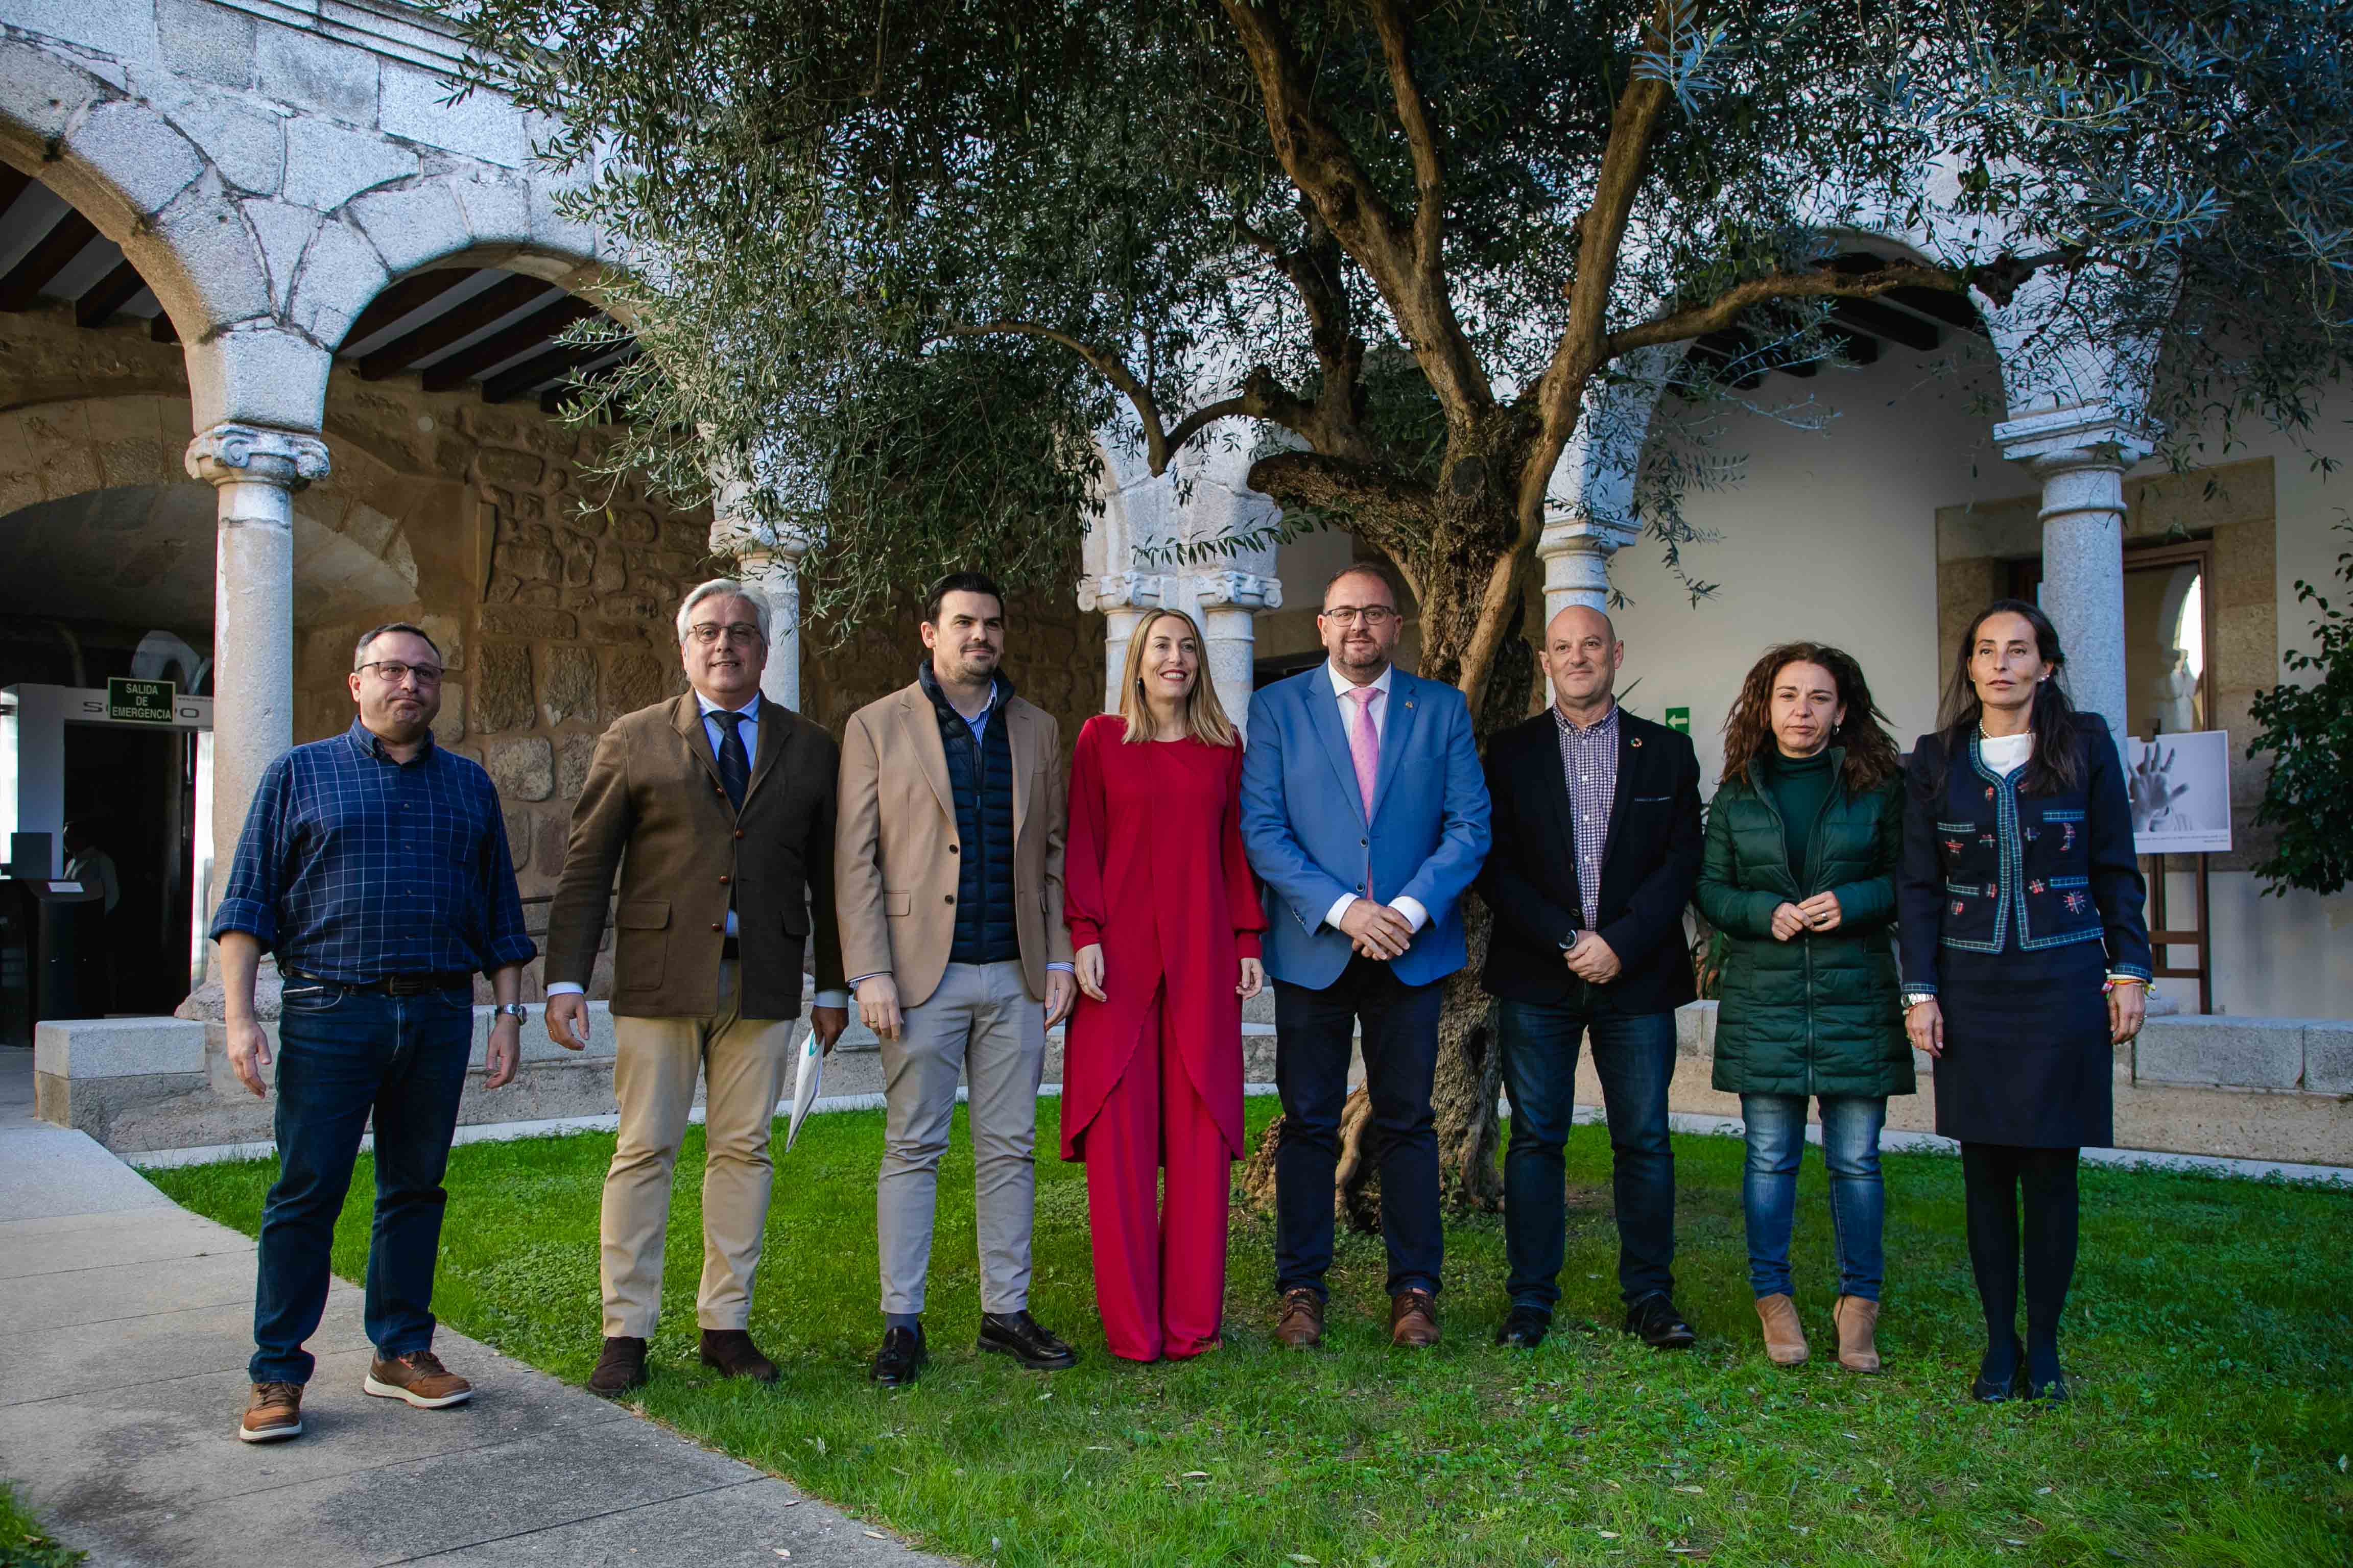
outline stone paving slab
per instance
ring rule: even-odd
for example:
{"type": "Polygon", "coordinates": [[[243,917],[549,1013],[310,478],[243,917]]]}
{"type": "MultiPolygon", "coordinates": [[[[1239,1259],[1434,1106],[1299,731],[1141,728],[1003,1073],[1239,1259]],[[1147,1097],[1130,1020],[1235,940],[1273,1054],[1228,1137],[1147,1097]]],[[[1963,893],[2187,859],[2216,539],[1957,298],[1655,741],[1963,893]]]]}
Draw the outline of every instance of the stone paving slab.
{"type": "Polygon", "coordinates": [[[193,1254],[186,1213],[174,1209],[134,1209],[100,1217],[82,1214],[0,1224],[0,1280],[130,1264],[156,1264],[195,1256],[235,1253],[251,1258],[256,1244],[249,1238],[223,1227],[216,1243],[193,1254]]]}
{"type": "Polygon", "coordinates": [[[358,1289],[338,1280],[311,1347],[320,1363],[305,1400],[306,1435],[287,1444],[246,1446],[233,1435],[246,1386],[254,1267],[251,1240],[180,1208],[86,1136],[27,1122],[29,1051],[0,1054],[0,1475],[20,1482],[26,1501],[97,1568],[348,1568],[427,1562],[481,1567],[726,1568],[810,1563],[848,1568],[947,1568],[776,1479],[444,1329],[436,1348],[479,1389],[471,1404],[435,1413],[364,1395],[358,1384],[368,1357],[358,1289]]]}

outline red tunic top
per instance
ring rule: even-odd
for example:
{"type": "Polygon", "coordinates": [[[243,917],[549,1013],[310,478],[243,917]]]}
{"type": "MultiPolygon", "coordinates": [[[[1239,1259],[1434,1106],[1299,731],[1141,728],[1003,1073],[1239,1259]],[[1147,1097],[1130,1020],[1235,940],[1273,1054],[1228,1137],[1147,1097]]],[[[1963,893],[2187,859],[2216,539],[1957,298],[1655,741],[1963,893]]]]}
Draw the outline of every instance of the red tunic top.
{"type": "Polygon", "coordinates": [[[1068,1030],[1063,1091],[1062,1156],[1077,1160],[1079,1139],[1120,1079],[1165,983],[1166,993],[1163,1047],[1180,1053],[1191,1085],[1218,1123],[1233,1159],[1243,1153],[1239,960],[1258,955],[1265,921],[1238,829],[1241,746],[1212,747],[1193,739],[1129,745],[1121,716],[1089,719],[1077,741],[1071,784],[1065,867],[1066,920],[1075,950],[1098,942],[1103,946],[1105,1002],[1081,996],[1068,1030]]]}

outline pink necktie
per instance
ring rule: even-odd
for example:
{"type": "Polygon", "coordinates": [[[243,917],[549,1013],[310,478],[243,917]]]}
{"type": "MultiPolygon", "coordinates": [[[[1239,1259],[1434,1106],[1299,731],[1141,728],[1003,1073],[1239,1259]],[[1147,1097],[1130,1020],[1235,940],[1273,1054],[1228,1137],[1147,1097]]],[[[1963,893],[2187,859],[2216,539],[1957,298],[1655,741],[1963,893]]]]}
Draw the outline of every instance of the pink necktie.
{"type": "Polygon", "coordinates": [[[1371,702],[1384,694],[1376,686],[1353,688],[1346,695],[1357,703],[1357,710],[1350,729],[1350,752],[1367,823],[1371,819],[1377,773],[1378,739],[1370,713],[1371,702]]]}

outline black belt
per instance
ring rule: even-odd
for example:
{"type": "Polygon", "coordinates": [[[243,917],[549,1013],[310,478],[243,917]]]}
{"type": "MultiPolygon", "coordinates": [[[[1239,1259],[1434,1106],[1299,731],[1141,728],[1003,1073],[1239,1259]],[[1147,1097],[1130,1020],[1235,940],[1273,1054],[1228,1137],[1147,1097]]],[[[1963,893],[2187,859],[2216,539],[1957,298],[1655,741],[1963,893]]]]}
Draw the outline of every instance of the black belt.
{"type": "Polygon", "coordinates": [[[470,971],[417,974],[393,974],[364,982],[336,980],[284,967],[280,972],[287,977],[318,984],[338,985],[346,989],[403,996],[459,989],[471,990],[473,975],[470,971]]]}

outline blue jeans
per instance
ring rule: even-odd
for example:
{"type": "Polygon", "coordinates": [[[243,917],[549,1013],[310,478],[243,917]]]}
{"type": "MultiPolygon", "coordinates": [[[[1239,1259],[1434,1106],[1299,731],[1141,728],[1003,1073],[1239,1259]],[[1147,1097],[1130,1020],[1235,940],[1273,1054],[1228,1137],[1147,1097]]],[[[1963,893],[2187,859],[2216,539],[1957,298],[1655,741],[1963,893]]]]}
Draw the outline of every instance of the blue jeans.
{"type": "MultiPolygon", "coordinates": [[[[1825,1167],[1829,1174],[1830,1204],[1841,1293],[1873,1300],[1880,1299],[1883,1264],[1882,1241],[1884,1199],[1878,1143],[1887,1105],[1884,1097],[1820,1096],[1825,1167]]],[[[1800,1159],[1805,1143],[1807,1097],[1800,1095],[1742,1094],[1746,1148],[1743,1194],[1752,1288],[1757,1297],[1793,1293],[1789,1258],[1800,1159]]]]}
{"type": "Polygon", "coordinates": [[[446,1196],[441,1185],[470,1052],[472,1015],[470,989],[398,997],[290,978],[285,992],[277,1064],[275,1130],[281,1170],[266,1200],[259,1238],[252,1381],[308,1383],[315,1360],[302,1346],[320,1324],[329,1285],[332,1242],[364,1132],[374,1116],[376,1198],[365,1285],[364,1322],[369,1341],[386,1357],[430,1349],[437,1322],[429,1309],[446,1196]]]}
{"type": "Polygon", "coordinates": [[[1675,1031],[1672,1013],[1629,1015],[1503,999],[1498,1005],[1503,1077],[1511,1111],[1511,1132],[1504,1161],[1506,1246],[1511,1300],[1549,1313],[1557,1300],[1565,1250],[1566,1207],[1564,1145],[1573,1122],[1577,1057],[1588,1032],[1613,1152],[1613,1196],[1620,1238],[1619,1280],[1625,1303],[1672,1289],[1674,1175],[1668,1126],[1669,1087],[1675,1064],[1675,1031]]]}

